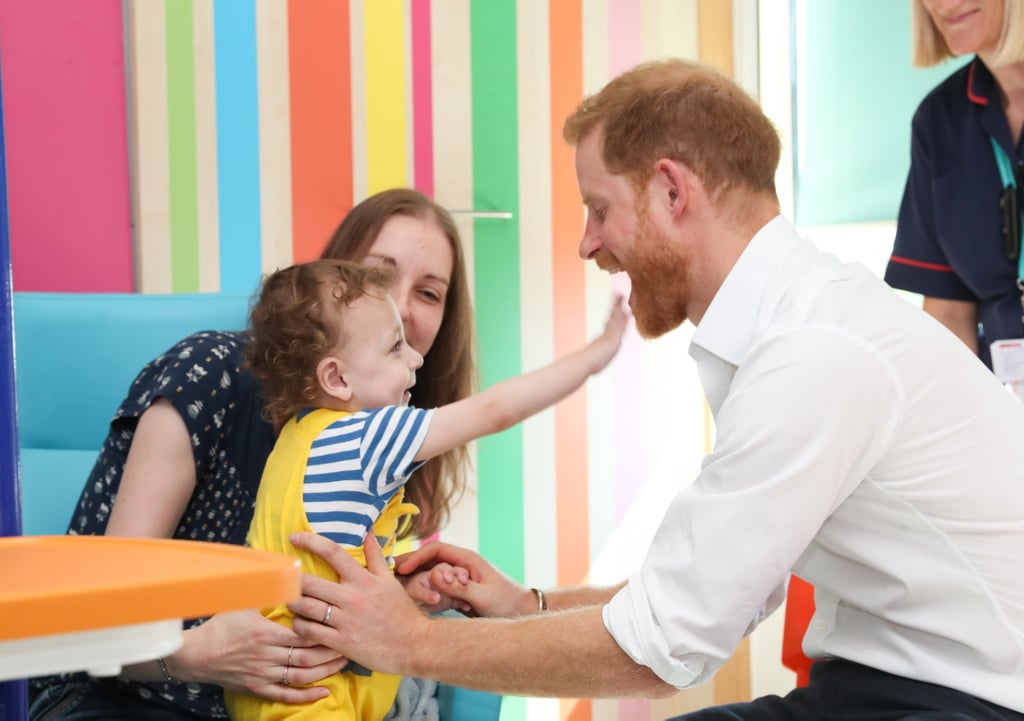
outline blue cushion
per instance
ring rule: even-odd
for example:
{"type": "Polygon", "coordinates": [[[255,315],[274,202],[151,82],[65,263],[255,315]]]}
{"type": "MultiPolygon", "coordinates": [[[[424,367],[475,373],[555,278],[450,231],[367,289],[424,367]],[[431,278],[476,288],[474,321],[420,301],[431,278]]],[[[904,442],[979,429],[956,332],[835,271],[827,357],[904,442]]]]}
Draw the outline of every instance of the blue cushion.
{"type": "Polygon", "coordinates": [[[20,450],[21,503],[23,530],[24,535],[59,535],[65,532],[86,480],[97,458],[98,450],[70,450],[22,448],[20,450]]]}
{"type": "Polygon", "coordinates": [[[97,294],[14,292],[15,357],[20,447],[71,449],[99,449],[106,435],[109,423],[134,377],[146,363],[189,333],[201,330],[240,330],[247,326],[249,293],[181,294],[97,294]]]}
{"type": "Polygon", "coordinates": [[[461,719],[472,720],[499,719],[502,696],[484,692],[439,684],[437,694],[439,710],[439,718],[443,721],[461,719]]]}

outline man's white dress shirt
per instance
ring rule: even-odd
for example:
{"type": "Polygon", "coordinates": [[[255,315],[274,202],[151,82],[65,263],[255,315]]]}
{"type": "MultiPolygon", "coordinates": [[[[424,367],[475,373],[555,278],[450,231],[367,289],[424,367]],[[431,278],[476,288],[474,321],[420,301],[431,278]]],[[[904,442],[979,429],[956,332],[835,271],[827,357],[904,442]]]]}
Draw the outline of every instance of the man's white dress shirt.
{"type": "Polygon", "coordinates": [[[731,654],[743,636],[779,605],[790,570],[815,585],[817,610],[803,645],[810,657],[839,657],[898,675],[948,686],[1024,712],[1024,409],[957,338],[859,264],[844,264],[805,241],[781,215],[759,230],[719,290],[693,336],[691,348],[716,424],[716,443],[694,484],[679,494],[670,505],[641,569],[604,609],[605,626],[628,655],[679,688],[707,681],[731,654]]]}

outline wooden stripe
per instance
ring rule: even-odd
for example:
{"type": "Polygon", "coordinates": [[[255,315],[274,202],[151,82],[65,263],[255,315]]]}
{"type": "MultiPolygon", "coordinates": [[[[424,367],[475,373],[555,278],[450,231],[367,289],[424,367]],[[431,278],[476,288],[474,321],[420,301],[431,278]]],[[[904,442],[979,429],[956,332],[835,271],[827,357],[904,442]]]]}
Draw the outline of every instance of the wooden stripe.
{"type": "MultiPolygon", "coordinates": [[[[433,123],[433,155],[445,161],[434,166],[434,200],[450,210],[469,209],[473,207],[473,186],[472,101],[469,0],[447,0],[443,3],[431,2],[431,66],[432,106],[443,110],[444,122],[433,123]]],[[[477,476],[473,473],[465,495],[452,511],[451,520],[441,536],[448,542],[476,549],[479,545],[479,497],[477,476]]],[[[465,214],[456,214],[454,218],[458,228],[465,254],[471,292],[474,287],[474,221],[465,214]]],[[[478,444],[472,444],[473,468],[479,468],[475,455],[478,444]]]]}
{"type": "Polygon", "coordinates": [[[259,199],[260,195],[255,2],[214,3],[217,100],[220,255],[226,261],[221,264],[221,289],[227,291],[253,291],[258,284],[261,273],[261,237],[259,199]]]}
{"type": "Polygon", "coordinates": [[[194,81],[195,93],[197,225],[198,247],[198,279],[200,292],[216,292],[220,289],[219,221],[218,217],[216,88],[215,83],[215,40],[213,3],[199,1],[193,4],[194,81]]]}
{"type": "Polygon", "coordinates": [[[431,16],[429,0],[411,0],[411,71],[414,163],[413,186],[430,197],[434,197],[432,80],[431,55],[431,16]]]}
{"type": "MultiPolygon", "coordinates": [[[[641,0],[643,41],[642,45],[643,61],[669,57],[697,59],[698,47],[697,0],[641,0]]],[[[721,0],[721,2],[729,2],[732,0],[721,0]]]]}
{"type": "Polygon", "coordinates": [[[364,5],[366,87],[367,157],[367,194],[372,194],[384,189],[407,185],[405,75],[404,21],[402,0],[375,0],[364,5]]]}
{"type": "Polygon", "coordinates": [[[9,219],[14,290],[132,291],[129,174],[123,46],[122,3],[118,0],[101,0],[87,4],[74,0],[47,2],[0,2],[0,46],[3,56],[9,219]]]}
{"type": "Polygon", "coordinates": [[[197,292],[199,284],[198,275],[198,213],[196,179],[197,173],[193,23],[192,0],[167,0],[165,6],[167,66],[169,174],[171,246],[171,286],[173,292],[197,292]]]}
{"type": "MultiPolygon", "coordinates": [[[[546,4],[518,2],[517,6],[518,162],[520,186],[530,190],[521,194],[519,205],[519,235],[521,266],[527,270],[521,282],[521,316],[529,321],[529,331],[522,333],[522,360],[525,371],[552,362],[554,352],[552,303],[553,285],[551,254],[551,177],[549,22],[546,4]]],[[[523,495],[529,529],[524,538],[524,576],[530,586],[551,587],[557,584],[556,527],[555,422],[553,410],[547,410],[523,423],[523,495]]],[[[557,718],[559,700],[527,698],[525,702],[525,719],[557,718]]]]}
{"type": "Polygon", "coordinates": [[[331,233],[353,204],[352,183],[352,129],[350,98],[349,5],[347,0],[306,0],[288,3],[290,125],[292,182],[292,229],[293,256],[296,263],[318,257],[331,233]]]}
{"type": "Polygon", "coordinates": [[[266,273],[292,263],[292,185],[289,107],[288,46],[288,0],[260,0],[256,6],[259,95],[260,202],[262,237],[262,271],[266,273]]]}
{"type": "Polygon", "coordinates": [[[132,0],[129,5],[129,34],[132,74],[131,78],[133,121],[134,180],[135,186],[136,280],[139,291],[149,293],[166,293],[172,290],[170,271],[171,263],[167,72],[166,63],[166,41],[164,4],[148,0],[132,0]]]}

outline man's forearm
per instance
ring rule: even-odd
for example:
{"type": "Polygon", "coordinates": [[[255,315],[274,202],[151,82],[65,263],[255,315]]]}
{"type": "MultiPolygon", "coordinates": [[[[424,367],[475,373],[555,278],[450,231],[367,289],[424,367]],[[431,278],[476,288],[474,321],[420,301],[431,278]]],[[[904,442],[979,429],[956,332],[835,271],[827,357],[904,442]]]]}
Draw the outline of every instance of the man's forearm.
{"type": "MultiPolygon", "coordinates": [[[[601,616],[601,605],[588,605],[574,610],[558,611],[515,619],[436,619],[423,626],[423,637],[410,639],[409,650],[402,672],[407,675],[431,678],[453,685],[511,695],[561,697],[617,697],[636,696],[659,697],[674,693],[675,689],[661,681],[650,669],[635,663],[623,652],[605,628],[601,616]]],[[[559,593],[559,603],[566,599],[559,593]]]]}
{"type": "Polygon", "coordinates": [[[562,611],[587,606],[602,606],[608,603],[611,599],[626,583],[622,582],[612,587],[581,586],[558,588],[544,591],[547,608],[552,611],[562,611]]]}

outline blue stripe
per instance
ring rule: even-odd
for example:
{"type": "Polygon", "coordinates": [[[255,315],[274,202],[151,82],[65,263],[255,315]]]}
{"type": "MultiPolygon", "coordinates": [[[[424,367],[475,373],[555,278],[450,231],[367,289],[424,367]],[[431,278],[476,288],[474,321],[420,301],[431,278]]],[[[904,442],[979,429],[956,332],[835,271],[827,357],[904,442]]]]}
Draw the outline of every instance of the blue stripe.
{"type": "Polygon", "coordinates": [[[322,465],[346,461],[358,461],[359,455],[358,449],[353,449],[316,456],[310,456],[308,466],[322,465]]]}
{"type": "Polygon", "coordinates": [[[216,94],[220,255],[220,290],[251,292],[257,287],[261,276],[260,174],[258,123],[256,30],[255,0],[220,1],[214,3],[215,67],[216,94]]]}
{"type": "Polygon", "coordinates": [[[318,534],[327,538],[344,547],[357,548],[363,545],[364,539],[350,534],[345,534],[334,532],[321,532],[318,534]]]}
{"type": "Polygon", "coordinates": [[[377,505],[376,497],[371,494],[365,492],[351,491],[338,491],[327,493],[314,493],[307,489],[303,495],[304,502],[325,503],[365,503],[371,505],[377,505]]]}
{"type": "Polygon", "coordinates": [[[311,525],[318,523],[336,523],[341,522],[353,524],[368,529],[370,516],[368,514],[351,511],[337,511],[331,512],[307,514],[307,517],[311,525]]]}

